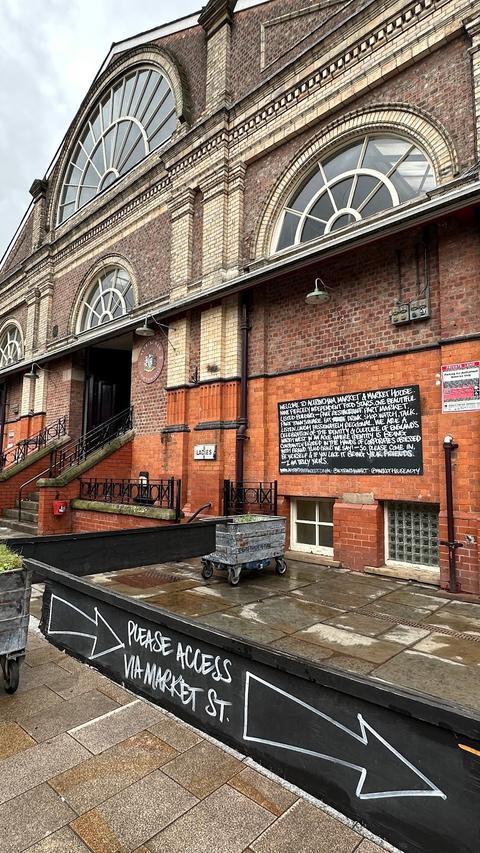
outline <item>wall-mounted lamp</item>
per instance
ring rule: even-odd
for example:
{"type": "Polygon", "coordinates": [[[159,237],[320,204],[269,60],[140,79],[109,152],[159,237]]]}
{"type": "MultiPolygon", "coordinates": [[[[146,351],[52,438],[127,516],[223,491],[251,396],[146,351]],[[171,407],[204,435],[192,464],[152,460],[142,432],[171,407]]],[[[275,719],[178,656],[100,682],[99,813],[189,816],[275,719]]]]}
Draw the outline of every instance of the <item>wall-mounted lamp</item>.
{"type": "Polygon", "coordinates": [[[149,320],[159,327],[167,339],[167,342],[176,353],[176,349],[170,340],[165,330],[168,332],[169,326],[165,324],[158,322],[154,316],[150,315],[145,318],[142,325],[138,327],[134,330],[135,335],[142,337],[149,338],[153,337],[156,331],[149,326],[149,320]]]}
{"type": "Polygon", "coordinates": [[[26,379],[36,380],[40,377],[38,371],[42,369],[38,363],[32,363],[31,367],[30,368],[28,372],[24,375],[26,379]]]}
{"type": "Polygon", "coordinates": [[[305,303],[308,305],[312,305],[325,303],[331,299],[330,294],[328,289],[320,277],[316,277],[314,289],[305,296],[305,303]]]}

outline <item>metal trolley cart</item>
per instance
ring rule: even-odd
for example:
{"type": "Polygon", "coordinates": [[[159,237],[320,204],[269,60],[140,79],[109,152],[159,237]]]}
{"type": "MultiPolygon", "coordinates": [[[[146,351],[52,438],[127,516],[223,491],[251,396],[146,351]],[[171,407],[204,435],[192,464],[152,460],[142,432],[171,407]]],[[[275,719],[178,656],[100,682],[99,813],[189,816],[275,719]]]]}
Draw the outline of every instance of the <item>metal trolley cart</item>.
{"type": "Polygon", "coordinates": [[[20,663],[25,655],[29,618],[32,572],[26,568],[0,572],[0,664],[3,672],[5,691],[10,694],[15,692],[19,683],[19,671],[20,663]]]}
{"type": "Polygon", "coordinates": [[[286,518],[279,516],[243,515],[232,517],[218,523],[216,529],[216,550],[202,558],[202,578],[207,579],[211,578],[215,569],[227,571],[229,584],[238,585],[242,570],[261,570],[275,560],[277,574],[283,575],[288,567],[284,558],[286,518]]]}

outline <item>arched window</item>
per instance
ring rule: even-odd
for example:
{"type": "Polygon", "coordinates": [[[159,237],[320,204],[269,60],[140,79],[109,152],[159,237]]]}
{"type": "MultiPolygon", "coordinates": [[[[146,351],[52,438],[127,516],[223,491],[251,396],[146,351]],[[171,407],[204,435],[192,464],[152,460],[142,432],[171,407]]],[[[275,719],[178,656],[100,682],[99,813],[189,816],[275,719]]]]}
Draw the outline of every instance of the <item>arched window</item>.
{"type": "Polygon", "coordinates": [[[0,336],[0,369],[17,362],[21,361],[23,357],[23,342],[20,329],[13,323],[6,326],[0,336]]]}
{"type": "Polygon", "coordinates": [[[114,82],[93,108],[80,133],[63,181],[57,222],[62,223],[77,210],[127,172],[148,154],[166,142],[175,130],[177,120],[174,97],[168,80],[160,71],[150,67],[139,67],[114,82]]]}
{"type": "Polygon", "coordinates": [[[391,136],[366,136],[348,147],[319,162],[314,170],[291,197],[282,214],[275,251],[314,239],[402,203],[435,187],[435,179],[431,164],[423,152],[408,140],[391,136]]]}
{"type": "Polygon", "coordinates": [[[81,306],[77,328],[78,332],[90,330],[123,316],[130,312],[134,305],[134,297],[132,284],[129,275],[124,269],[113,268],[98,275],[87,292],[81,306]]]}

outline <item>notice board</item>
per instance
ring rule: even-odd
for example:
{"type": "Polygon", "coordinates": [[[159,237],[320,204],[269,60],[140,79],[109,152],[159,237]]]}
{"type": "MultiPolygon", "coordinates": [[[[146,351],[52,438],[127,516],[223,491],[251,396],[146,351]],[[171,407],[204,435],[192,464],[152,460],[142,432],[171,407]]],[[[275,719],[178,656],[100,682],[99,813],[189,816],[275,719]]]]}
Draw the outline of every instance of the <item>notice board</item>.
{"type": "Polygon", "coordinates": [[[405,386],[282,402],[278,404],[279,422],[279,470],[283,474],[355,474],[419,475],[423,473],[420,395],[418,385],[405,386]]]}

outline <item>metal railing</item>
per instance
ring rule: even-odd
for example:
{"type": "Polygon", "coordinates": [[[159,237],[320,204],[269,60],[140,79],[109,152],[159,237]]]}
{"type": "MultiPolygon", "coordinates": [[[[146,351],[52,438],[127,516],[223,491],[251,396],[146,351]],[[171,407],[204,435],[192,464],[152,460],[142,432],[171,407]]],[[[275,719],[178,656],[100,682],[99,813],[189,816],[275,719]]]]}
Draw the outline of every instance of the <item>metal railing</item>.
{"type": "Polygon", "coordinates": [[[276,515],[278,506],[278,486],[277,481],[264,482],[244,481],[240,483],[229,480],[224,480],[223,499],[224,515],[232,515],[250,512],[276,515]]]}
{"type": "Polygon", "coordinates": [[[105,446],[115,438],[128,432],[133,427],[133,406],[132,406],[94,428],[81,437],[53,450],[51,455],[49,471],[49,478],[58,477],[62,472],[83,462],[89,455],[105,446]]]}
{"type": "Polygon", "coordinates": [[[59,438],[64,437],[67,433],[67,417],[64,416],[47,425],[41,430],[35,434],[16,443],[13,447],[6,450],[0,454],[0,470],[15,464],[22,462],[31,454],[45,447],[51,442],[59,438]]]}
{"type": "Polygon", "coordinates": [[[93,478],[80,480],[80,498],[93,501],[166,508],[175,512],[175,521],[180,521],[181,503],[181,480],[172,478],[158,480],[128,479],[101,479],[93,478]]]}

